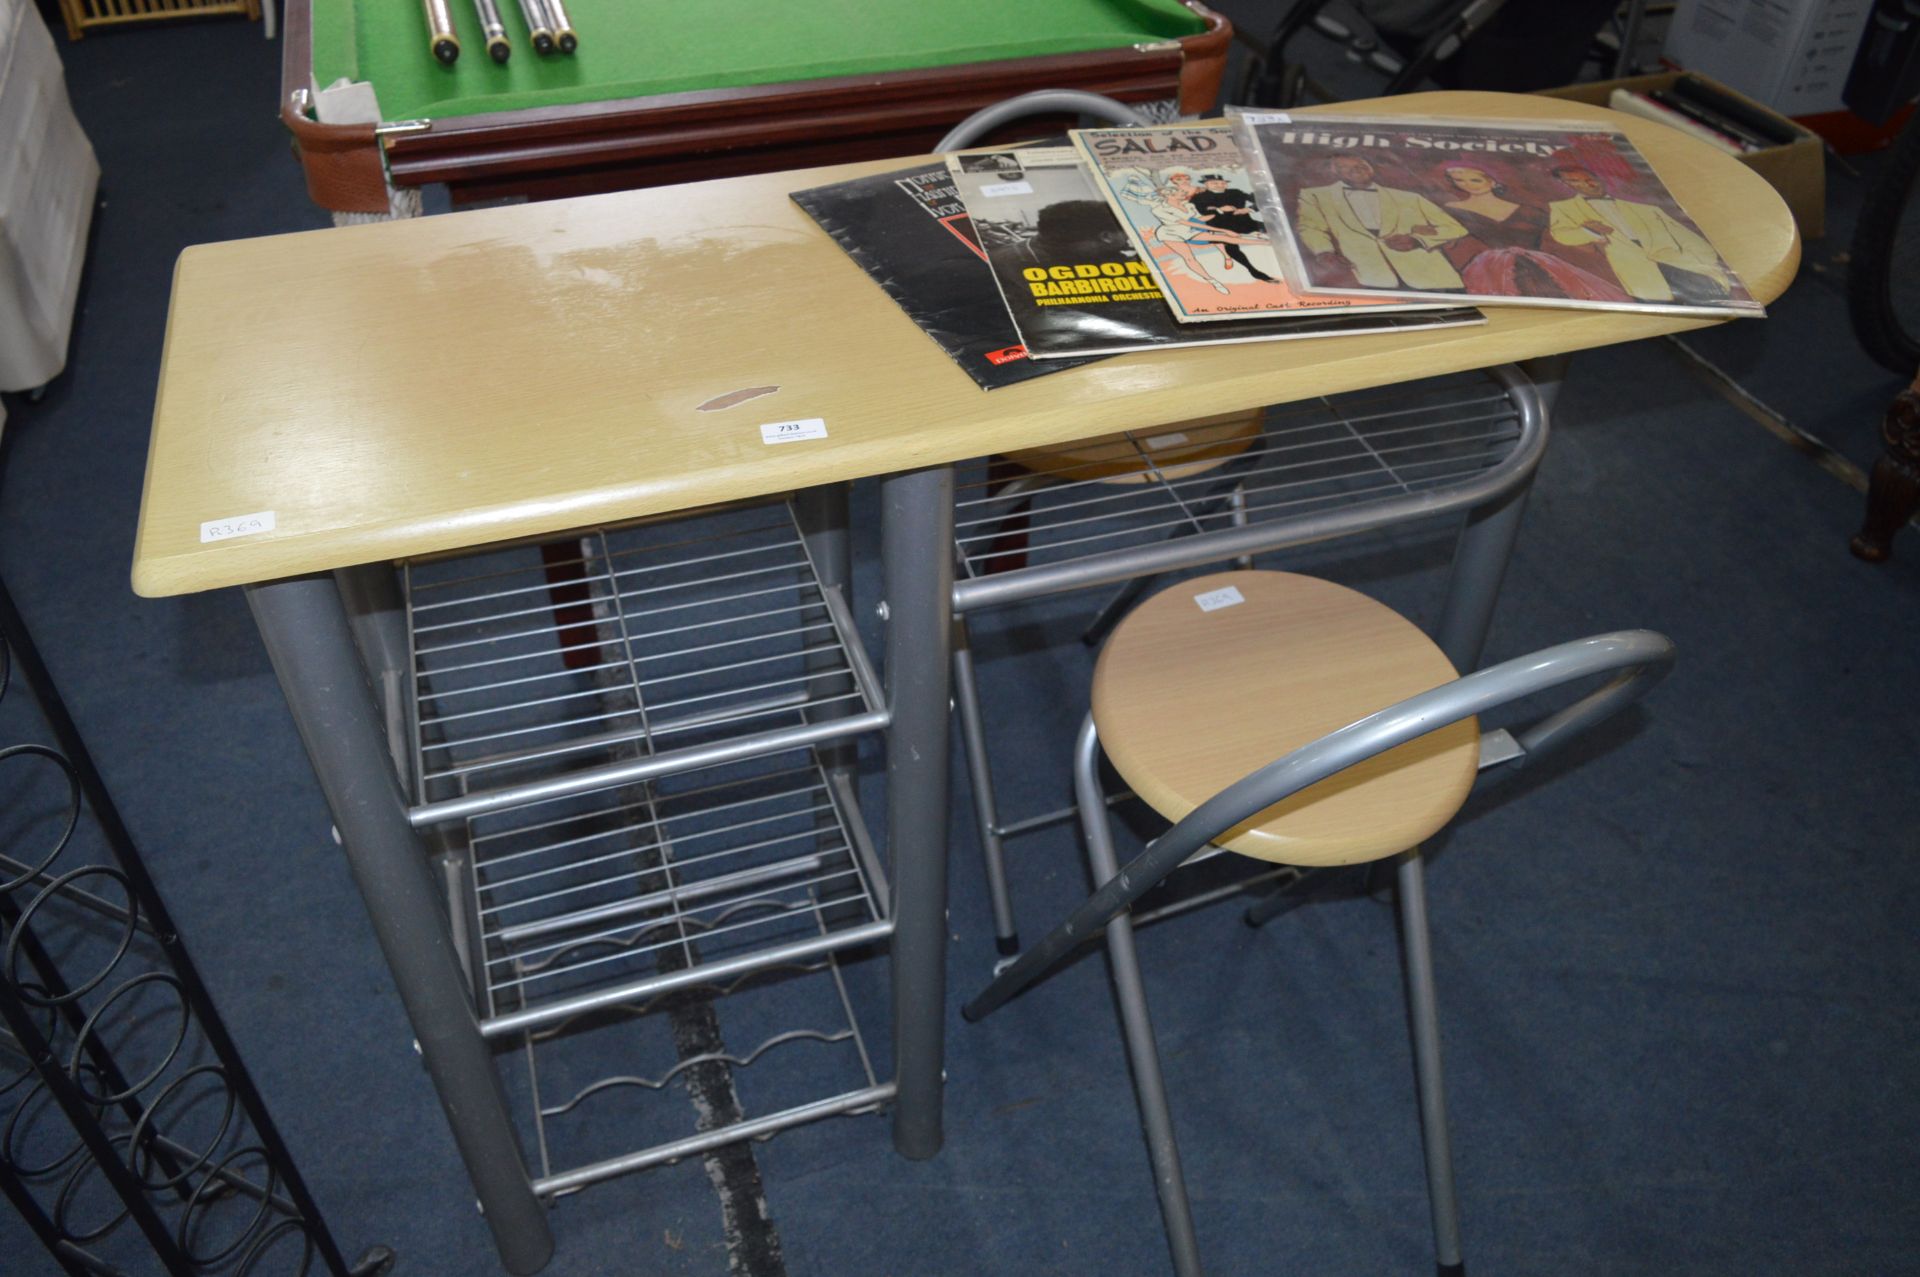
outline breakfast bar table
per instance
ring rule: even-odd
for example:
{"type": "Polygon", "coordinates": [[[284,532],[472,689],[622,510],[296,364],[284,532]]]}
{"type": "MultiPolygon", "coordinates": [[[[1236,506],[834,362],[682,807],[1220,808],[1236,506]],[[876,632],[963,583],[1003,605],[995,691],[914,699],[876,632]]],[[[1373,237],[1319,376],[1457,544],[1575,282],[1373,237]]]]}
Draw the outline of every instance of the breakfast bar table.
{"type": "MultiPolygon", "coordinates": [[[[1700,318],[1571,310],[1492,309],[1484,327],[1138,353],[983,393],[788,198],[789,192],[899,167],[903,162],[862,163],[191,247],[175,275],[133,570],[135,592],[150,597],[243,586],[506,1268],[536,1272],[553,1249],[542,1203],[593,1181],[825,1115],[891,1106],[895,1148],[912,1159],[941,1148],[948,795],[949,646],[956,592],[952,466],[970,458],[1522,361],[1702,326],[1700,318]],[[685,928],[702,892],[770,891],[797,864],[851,886],[815,890],[796,910],[819,924],[735,958],[720,946],[757,913],[699,919],[701,980],[887,940],[892,998],[892,1077],[659,1149],[562,1171],[527,1169],[492,1054],[515,1035],[688,984],[688,969],[630,970],[637,904],[589,883],[564,925],[605,921],[587,940],[539,943],[559,927],[547,892],[512,897],[478,866],[463,910],[432,868],[435,831],[460,827],[469,850],[548,824],[489,826],[621,791],[648,805],[671,777],[739,766],[778,750],[818,753],[799,767],[831,802],[808,808],[808,854],[696,882],[681,868],[643,906],[685,928]],[[846,483],[879,479],[883,573],[884,683],[859,651],[848,590],[846,483]],[[646,682],[687,648],[728,653],[796,634],[801,646],[701,667],[798,660],[793,678],[760,678],[722,713],[646,682]],[[788,612],[734,611],[723,626],[691,603],[638,604],[656,562],[665,581],[696,592],[766,571],[788,612]],[[844,742],[885,730],[886,856],[860,834],[844,742]],[[519,654],[461,661],[465,607],[455,595],[538,634],[519,654]],[[462,677],[484,664],[491,688],[538,688],[536,717],[491,729],[484,697],[464,709],[462,677]],[[513,560],[519,548],[568,536],[581,547],[572,576],[513,560]],[[687,607],[660,652],[646,653],[639,619],[687,607]],[[711,521],[718,548],[687,550],[667,515],[711,521]],[[591,666],[602,685],[566,694],[560,659],[591,666]],[[479,549],[481,566],[444,585],[446,555],[479,549]]],[[[1657,124],[1565,102],[1445,92],[1355,106],[1412,115],[1590,117],[1625,130],[1763,303],[1783,292],[1798,264],[1799,238],[1779,196],[1735,160],[1657,124]]],[[[1520,509],[1511,495],[1472,511],[1461,541],[1443,631],[1456,664],[1475,663],[1520,509]]]]}

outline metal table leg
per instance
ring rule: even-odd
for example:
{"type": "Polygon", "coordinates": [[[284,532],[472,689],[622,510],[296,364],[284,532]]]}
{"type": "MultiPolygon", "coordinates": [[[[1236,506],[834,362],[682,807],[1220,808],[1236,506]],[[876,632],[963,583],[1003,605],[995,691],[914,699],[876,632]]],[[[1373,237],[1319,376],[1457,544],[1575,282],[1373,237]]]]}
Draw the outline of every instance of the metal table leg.
{"type": "Polygon", "coordinates": [[[1434,640],[1461,674],[1471,673],[1478,667],[1530,488],[1531,478],[1525,484],[1495,501],[1471,511],[1458,539],[1451,566],[1447,594],[1434,640]]]}
{"type": "Polygon", "coordinates": [[[349,863],[504,1265],[513,1274],[532,1274],[546,1264],[554,1247],[544,1210],[532,1191],[492,1059],[479,1031],[423,845],[408,820],[406,801],[388,757],[383,718],[360,660],[341,595],[331,576],[313,575],[246,587],[248,602],[341,837],[349,863]]]}
{"type": "Polygon", "coordinates": [[[385,562],[334,571],[333,575],[344,604],[360,658],[377,692],[390,752],[406,792],[414,788],[412,749],[408,724],[409,695],[408,672],[411,660],[406,609],[394,567],[385,562]]]}
{"type": "MultiPolygon", "coordinates": [[[[853,605],[849,500],[850,489],[848,484],[831,484],[797,491],[792,498],[793,509],[816,574],[823,588],[838,590],[849,607],[853,605]]],[[[819,746],[817,752],[829,772],[851,782],[854,778],[857,760],[857,746],[850,740],[819,746]]],[[[822,717],[840,717],[852,711],[844,702],[820,707],[822,717]]],[[[839,664],[830,651],[808,662],[810,671],[824,666],[831,669],[839,664]]]]}
{"type": "MultiPolygon", "coordinates": [[[[1441,1272],[1462,1272],[1460,1231],[1440,1060],[1440,1040],[1433,991],[1431,950],[1425,927],[1426,901],[1423,852],[1418,846],[1398,859],[1395,889],[1403,919],[1402,932],[1433,1224],[1441,1272]]],[[[1514,488],[1469,512],[1454,551],[1443,612],[1434,637],[1457,671],[1466,675],[1478,669],[1533,477],[1531,472],[1514,488]]],[[[1565,358],[1541,361],[1527,370],[1539,391],[1536,399],[1520,398],[1524,406],[1542,414],[1544,430],[1565,369],[1565,358]]]]}
{"type": "Polygon", "coordinates": [[[887,741],[888,842],[893,864],[892,1008],[898,1098],[894,1116],[894,1144],[903,1155],[920,1160],[934,1155],[941,1147],[946,958],[949,668],[952,615],[953,478],[949,467],[893,475],[882,481],[882,547],[887,618],[885,675],[892,715],[887,741]]]}
{"type": "Polygon", "coordinates": [[[1548,413],[1553,412],[1571,361],[1571,354],[1558,354],[1522,361],[1519,366],[1534,385],[1541,403],[1548,413]]]}
{"type": "MultiPolygon", "coordinates": [[[[1470,511],[1454,550],[1442,615],[1433,637],[1459,673],[1468,675],[1478,667],[1533,478],[1530,470],[1519,483],[1470,511]]],[[[1525,368],[1536,393],[1520,393],[1515,397],[1523,413],[1539,413],[1538,425],[1543,441],[1550,424],[1551,410],[1566,365],[1565,357],[1533,362],[1525,368]]]]}

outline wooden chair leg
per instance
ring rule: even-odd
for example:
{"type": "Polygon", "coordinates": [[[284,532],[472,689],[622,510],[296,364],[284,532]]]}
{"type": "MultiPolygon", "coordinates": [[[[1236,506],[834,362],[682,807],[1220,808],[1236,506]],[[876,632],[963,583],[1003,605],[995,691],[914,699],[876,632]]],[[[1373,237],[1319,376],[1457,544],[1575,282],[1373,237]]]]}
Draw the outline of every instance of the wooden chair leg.
{"type": "MultiPolygon", "coordinates": [[[[984,560],[986,573],[1018,570],[1026,567],[1031,523],[1031,500],[1023,495],[1021,500],[1010,508],[998,524],[984,560]]],[[[1015,492],[1023,494],[1036,485],[1034,476],[996,456],[988,461],[989,498],[1015,492]]]]}
{"type": "Polygon", "coordinates": [[[1853,555],[1870,562],[1881,562],[1890,557],[1894,534],[1920,509],[1920,376],[1913,385],[1899,394],[1890,406],[1882,425],[1883,454],[1872,470],[1863,527],[1850,543],[1853,555]]]}
{"type": "Polygon", "coordinates": [[[585,583],[587,572],[584,543],[578,540],[543,543],[540,548],[557,636],[564,667],[575,670],[589,668],[599,663],[601,641],[596,627],[591,590],[585,583]]]}

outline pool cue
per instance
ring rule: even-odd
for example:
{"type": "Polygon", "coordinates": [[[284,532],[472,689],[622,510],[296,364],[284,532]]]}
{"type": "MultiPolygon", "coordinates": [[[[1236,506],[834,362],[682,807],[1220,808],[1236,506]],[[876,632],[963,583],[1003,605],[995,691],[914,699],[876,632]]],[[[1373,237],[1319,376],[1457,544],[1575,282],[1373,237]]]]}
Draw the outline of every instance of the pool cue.
{"type": "Polygon", "coordinates": [[[495,63],[503,64],[508,61],[511,53],[511,44],[507,37],[500,13],[494,0],[474,0],[475,9],[485,36],[488,53],[495,63]]]}
{"type": "Polygon", "coordinates": [[[550,54],[554,48],[554,40],[550,24],[546,17],[541,0],[519,0],[520,9],[527,25],[533,46],[537,52],[543,55],[550,54]]]}
{"type": "Polygon", "coordinates": [[[561,52],[567,54],[574,54],[578,41],[577,36],[562,0],[542,0],[552,18],[556,43],[561,52]]]}
{"type": "Polygon", "coordinates": [[[431,54],[443,65],[451,66],[459,57],[460,45],[446,0],[422,0],[423,10],[429,32],[431,54]]]}

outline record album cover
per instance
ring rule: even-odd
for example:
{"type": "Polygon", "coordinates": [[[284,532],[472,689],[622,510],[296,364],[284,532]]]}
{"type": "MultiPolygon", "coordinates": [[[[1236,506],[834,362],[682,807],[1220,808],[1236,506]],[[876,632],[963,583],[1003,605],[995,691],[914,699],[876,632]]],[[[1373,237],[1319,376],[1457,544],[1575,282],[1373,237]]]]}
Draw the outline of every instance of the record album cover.
{"type": "Polygon", "coordinates": [[[1098,191],[1163,290],[1174,317],[1184,323],[1294,315],[1302,310],[1385,305],[1410,309],[1416,304],[1375,297],[1343,298],[1304,295],[1288,283],[1231,129],[1225,125],[1177,125],[1077,130],[1070,134],[1098,191]]]}
{"type": "Polygon", "coordinates": [[[1763,313],[1735,273],[1623,133],[1587,122],[1560,122],[1351,117],[1231,110],[1270,227],[1304,290],[1313,294],[1364,291],[1383,297],[1679,313],[1730,317],[1763,313]]]}
{"type": "MultiPolygon", "coordinates": [[[[1216,343],[1263,341],[1484,322],[1478,312],[1466,307],[1398,313],[1394,308],[1355,308],[1318,299],[1300,299],[1282,319],[1217,315],[1237,322],[1185,326],[1176,319],[1150,265],[1109,208],[1073,147],[1036,147],[1027,150],[965,153],[947,157],[950,173],[973,222],[1020,337],[1035,359],[1216,343]]],[[[1289,293],[1279,284],[1268,295],[1289,293]]]]}
{"type": "Polygon", "coordinates": [[[989,390],[1071,367],[1085,360],[1034,362],[1024,348],[993,281],[983,249],[944,164],[937,160],[924,166],[791,193],[791,196],[980,387],[989,390]]]}

